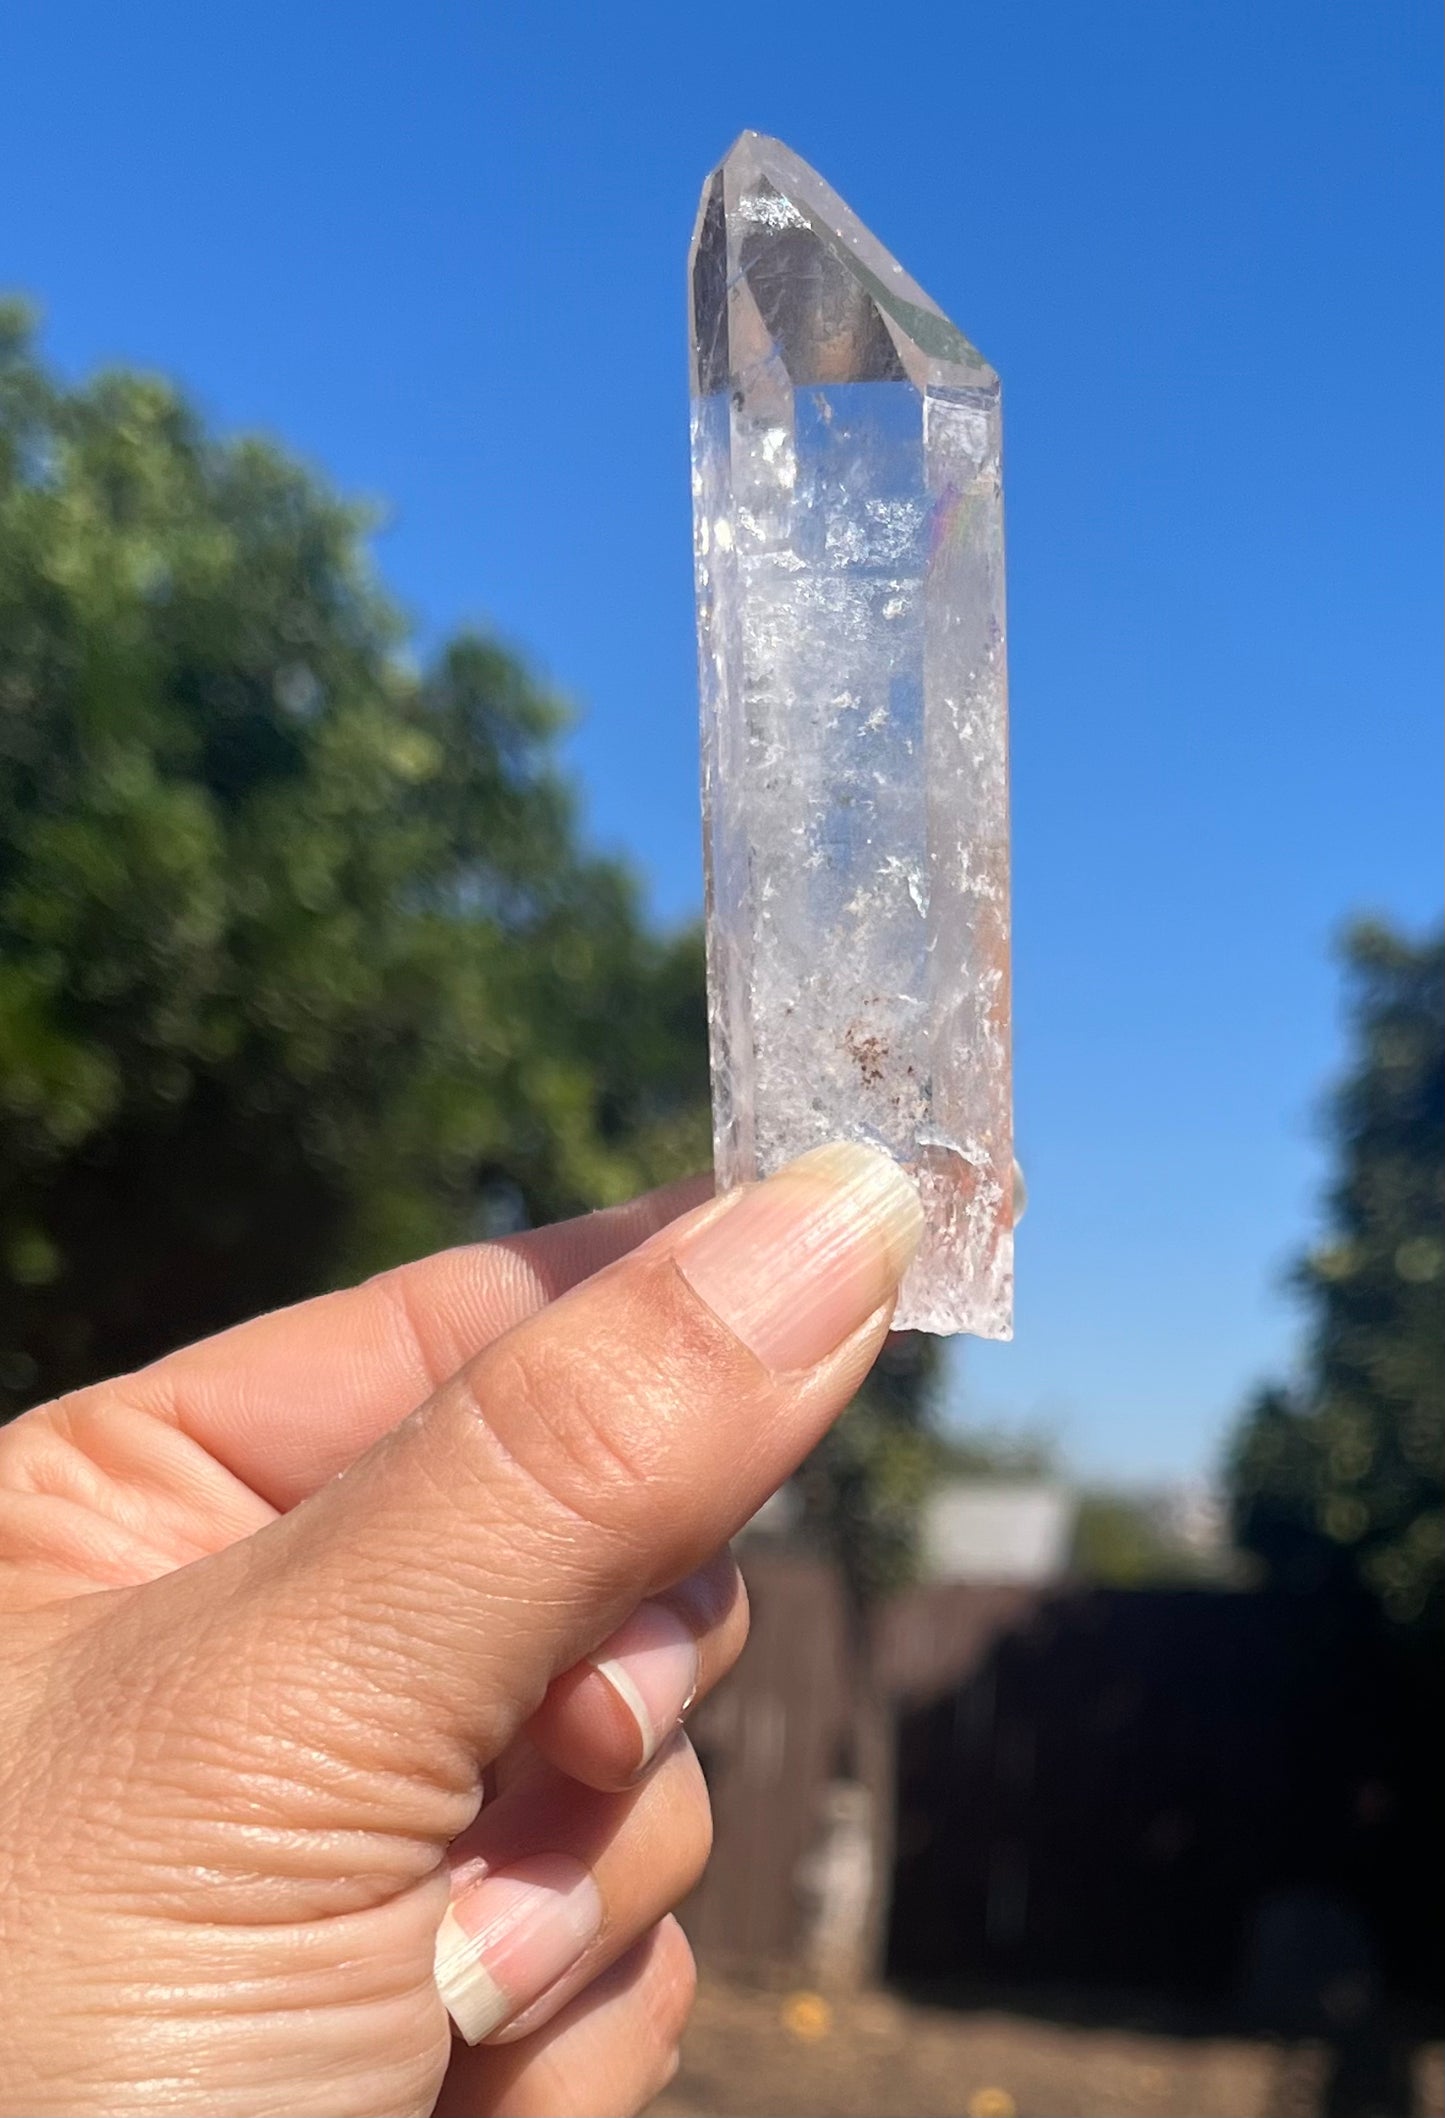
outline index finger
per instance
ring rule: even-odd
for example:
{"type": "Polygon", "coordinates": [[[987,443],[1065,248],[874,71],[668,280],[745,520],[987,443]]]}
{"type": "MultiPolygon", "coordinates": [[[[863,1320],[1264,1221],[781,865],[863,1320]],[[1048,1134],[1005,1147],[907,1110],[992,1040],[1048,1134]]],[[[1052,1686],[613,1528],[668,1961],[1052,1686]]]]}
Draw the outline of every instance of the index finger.
{"type": "MultiPolygon", "coordinates": [[[[331,1743],[424,1793],[414,1831],[455,1837],[457,1801],[436,1800],[444,1785],[463,1799],[534,1714],[552,1680],[607,1639],[636,1606],[699,1567],[791,1472],[852,1397],[882,1343],[898,1286],[922,1231],[922,1207],[910,1178],[876,1149],[843,1143],[811,1152],[764,1182],[703,1208],[504,1336],[322,1492],[230,1553],[168,1580],[176,1593],[222,1613],[209,1636],[219,1684],[233,1684],[238,1639],[262,1639],[279,1709],[253,1686],[247,1709],[257,1716],[305,1701],[307,1744],[323,1755],[331,1743]]],[[[189,1712],[202,1711],[208,1682],[188,1660],[189,1712]]]]}
{"type": "Polygon", "coordinates": [[[174,1353],[124,1380],[126,1399],[173,1423],[270,1504],[284,1513],[345,1467],[492,1341],[710,1196],[710,1175],[670,1184],[623,1205],[490,1243],[458,1247],[391,1269],[359,1285],[262,1316],[174,1353]]]}

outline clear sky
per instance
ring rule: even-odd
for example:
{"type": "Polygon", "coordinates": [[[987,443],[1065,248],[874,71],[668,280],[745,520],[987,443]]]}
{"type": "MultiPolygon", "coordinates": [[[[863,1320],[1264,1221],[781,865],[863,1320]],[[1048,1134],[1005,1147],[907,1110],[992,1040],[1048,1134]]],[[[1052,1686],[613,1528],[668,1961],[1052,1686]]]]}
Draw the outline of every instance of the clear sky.
{"type": "Polygon", "coordinates": [[[683,321],[684,255],[700,179],[740,128],[776,132],[817,165],[994,362],[1004,378],[1016,819],[1018,1121],[1034,1204],[1021,1235],[1017,1342],[963,1351],[955,1397],[976,1416],[1052,1423],[1084,1467],[1141,1477],[1205,1469],[1243,1392],[1290,1356],[1297,1324],[1279,1276],[1310,1226],[1322,1173],[1314,1113],[1341,1049],[1331,935],[1360,908],[1420,924],[1439,912],[1439,27],[1436,0],[927,0],[905,8],[734,8],[429,0],[21,0],[0,14],[0,282],[44,301],[49,352],[73,373],[119,358],[184,377],[222,425],[270,428],[350,488],[390,503],[378,560],[430,639],[465,618],[489,621],[541,663],[585,714],[571,748],[595,836],[632,856],[660,917],[687,916],[700,901],[683,321]]]}

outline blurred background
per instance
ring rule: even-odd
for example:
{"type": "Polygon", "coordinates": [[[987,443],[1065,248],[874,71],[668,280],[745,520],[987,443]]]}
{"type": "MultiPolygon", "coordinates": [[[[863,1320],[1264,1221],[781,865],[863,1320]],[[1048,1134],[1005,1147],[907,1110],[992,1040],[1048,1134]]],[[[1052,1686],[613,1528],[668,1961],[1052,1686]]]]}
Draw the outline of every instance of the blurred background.
{"type": "Polygon", "coordinates": [[[686,1914],[706,1978],[672,2113],[1270,2114],[1441,2110],[1442,984],[1439,815],[1439,11],[1420,0],[1110,0],[754,16],[643,6],[50,4],[0,16],[0,615],[0,1399],[7,1413],[233,1321],[412,1254],[619,1199],[708,1158],[682,286],[701,178],[744,125],[778,133],[826,174],[1004,376],[1014,736],[1018,1123],[1030,1191],[1012,1346],[901,1341],[834,1436],[742,1540],[757,1616],[754,1645],[696,1730],[718,1808],[719,1858],[686,1914]]]}

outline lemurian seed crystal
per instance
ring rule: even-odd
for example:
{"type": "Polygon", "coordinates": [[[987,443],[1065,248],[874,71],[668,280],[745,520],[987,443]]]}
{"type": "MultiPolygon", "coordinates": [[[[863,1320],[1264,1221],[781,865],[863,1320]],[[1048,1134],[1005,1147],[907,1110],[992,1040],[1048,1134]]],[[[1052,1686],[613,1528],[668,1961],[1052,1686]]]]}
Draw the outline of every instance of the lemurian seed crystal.
{"type": "Polygon", "coordinates": [[[821,179],[778,141],[745,133],[705,184],[691,254],[693,476],[700,661],[709,990],[716,1166],[720,1187],[763,1176],[808,1148],[838,1137],[883,1147],[916,1176],[925,1208],[925,1239],[899,1299],[897,1326],[1002,1338],[1011,1335],[1013,1234],[1007,729],[999,382],[993,370],[821,179]]]}

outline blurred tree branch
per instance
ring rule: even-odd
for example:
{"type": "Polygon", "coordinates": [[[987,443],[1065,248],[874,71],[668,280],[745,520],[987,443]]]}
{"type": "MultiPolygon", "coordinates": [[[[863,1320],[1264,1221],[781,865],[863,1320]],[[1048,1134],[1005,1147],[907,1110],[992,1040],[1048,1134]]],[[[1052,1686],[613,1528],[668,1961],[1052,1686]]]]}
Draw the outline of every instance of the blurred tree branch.
{"type": "Polygon", "coordinates": [[[1313,1318],[1307,1372],[1297,1391],[1269,1388],[1248,1409],[1233,1442],[1230,1479],[1236,1535],[1283,1582],[1306,1586],[1333,1576],[1359,1581],[1395,1623],[1434,1632],[1440,1623],[1445,1572],[1445,1396],[1441,1351],[1445,1306],[1445,943],[1438,937],[1417,944],[1374,924],[1358,926],[1345,941],[1354,1046],[1351,1068],[1329,1107],[1336,1164],[1326,1240],[1301,1261],[1295,1277],[1313,1318]]]}

